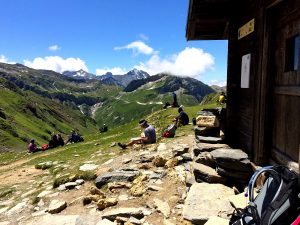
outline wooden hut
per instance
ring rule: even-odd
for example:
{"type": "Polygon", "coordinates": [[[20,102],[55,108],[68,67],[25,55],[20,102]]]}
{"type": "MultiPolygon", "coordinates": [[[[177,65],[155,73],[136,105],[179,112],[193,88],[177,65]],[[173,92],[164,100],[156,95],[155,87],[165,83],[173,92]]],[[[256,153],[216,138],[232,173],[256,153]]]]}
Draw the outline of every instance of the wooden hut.
{"type": "Polygon", "coordinates": [[[241,148],[248,153],[253,161],[259,164],[268,163],[278,163],[287,165],[299,172],[300,129],[300,0],[190,0],[186,31],[186,40],[228,40],[227,99],[227,141],[233,147],[241,148]]]}

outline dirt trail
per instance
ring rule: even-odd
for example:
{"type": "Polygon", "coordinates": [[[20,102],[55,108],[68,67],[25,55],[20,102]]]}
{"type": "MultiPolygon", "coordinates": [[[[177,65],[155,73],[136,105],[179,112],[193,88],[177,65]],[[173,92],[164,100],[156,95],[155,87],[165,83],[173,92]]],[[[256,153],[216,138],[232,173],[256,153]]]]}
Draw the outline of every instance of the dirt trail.
{"type": "Polygon", "coordinates": [[[49,152],[45,153],[44,152],[42,156],[41,154],[31,156],[30,158],[24,159],[19,160],[6,165],[0,166],[0,170],[1,174],[4,170],[4,172],[8,170],[11,170],[15,168],[23,165],[24,164],[28,163],[28,162],[37,158],[51,155],[56,154],[57,154],[57,151],[53,152],[52,150],[52,153],[49,149],[49,152]]]}
{"type": "MultiPolygon", "coordinates": [[[[63,148],[58,149],[52,150],[50,149],[45,152],[41,153],[37,153],[31,154],[29,158],[18,160],[14,162],[10,163],[9,164],[0,166],[0,172],[2,173],[8,170],[11,170],[23,165],[24,164],[28,163],[30,161],[40,157],[43,157],[52,155],[57,154],[61,151],[65,151],[67,149],[63,148]]],[[[94,141],[88,141],[90,142],[85,142],[85,144],[88,144],[96,142],[94,141]]],[[[107,137],[105,138],[110,138],[111,136],[107,137]]],[[[119,136],[117,135],[112,135],[115,136],[119,136]]]]}

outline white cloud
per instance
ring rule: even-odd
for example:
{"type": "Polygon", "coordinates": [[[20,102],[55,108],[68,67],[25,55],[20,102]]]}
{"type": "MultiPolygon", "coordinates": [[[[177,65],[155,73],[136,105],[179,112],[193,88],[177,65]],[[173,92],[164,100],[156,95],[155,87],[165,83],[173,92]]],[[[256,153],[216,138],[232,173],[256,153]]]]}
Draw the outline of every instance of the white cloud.
{"type": "Polygon", "coordinates": [[[149,41],[149,37],[144,34],[140,33],[142,34],[139,34],[139,37],[142,39],[147,41],[148,39],[149,41]]]}
{"type": "Polygon", "coordinates": [[[53,46],[49,46],[48,49],[51,51],[57,51],[61,49],[62,48],[57,45],[51,45],[53,46]]]}
{"type": "Polygon", "coordinates": [[[40,57],[36,58],[32,61],[26,60],[24,60],[24,65],[35,69],[41,69],[52,70],[56,72],[61,73],[67,70],[70,71],[76,71],[82,69],[86,71],[88,71],[88,69],[84,61],[79,58],[67,58],[65,59],[59,56],[49,56],[42,58],[40,57]]]}
{"type": "Polygon", "coordinates": [[[119,47],[115,47],[114,50],[131,49],[133,50],[134,54],[144,54],[148,55],[158,53],[154,51],[153,48],[152,48],[143,42],[141,41],[135,41],[125,46],[119,47]]]}
{"type": "Polygon", "coordinates": [[[118,67],[114,67],[112,68],[108,68],[96,69],[96,75],[103,75],[107,73],[108,72],[110,72],[115,75],[122,75],[127,73],[127,70],[123,68],[118,67]]]}
{"type": "Polygon", "coordinates": [[[195,48],[186,48],[177,54],[175,54],[169,58],[162,59],[156,54],[152,56],[148,61],[144,63],[140,63],[139,65],[135,66],[135,68],[145,71],[152,75],[163,72],[170,73],[176,75],[180,75],[194,77],[200,77],[205,71],[213,69],[214,61],[214,57],[210,54],[205,52],[201,49],[195,48]]]}
{"type": "Polygon", "coordinates": [[[222,87],[226,86],[227,84],[227,82],[225,81],[215,80],[211,80],[211,82],[210,80],[208,84],[211,86],[212,85],[216,85],[222,87]]]}
{"type": "Polygon", "coordinates": [[[7,58],[3,55],[0,55],[0,62],[3,63],[11,64],[15,64],[17,62],[11,62],[7,59],[9,58],[7,58]]]}

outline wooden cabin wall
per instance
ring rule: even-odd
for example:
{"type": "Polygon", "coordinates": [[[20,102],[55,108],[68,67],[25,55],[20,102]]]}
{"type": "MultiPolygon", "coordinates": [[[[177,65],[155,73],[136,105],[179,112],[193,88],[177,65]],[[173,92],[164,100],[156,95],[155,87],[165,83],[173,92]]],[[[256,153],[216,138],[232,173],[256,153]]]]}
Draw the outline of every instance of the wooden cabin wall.
{"type": "MultiPolygon", "coordinates": [[[[298,48],[298,69],[290,68],[290,61],[288,56],[293,55],[295,46],[291,49],[289,49],[288,41],[291,40],[300,34],[300,0],[288,0],[290,1],[281,2],[271,10],[273,16],[270,25],[272,28],[272,37],[271,56],[272,70],[271,70],[273,81],[272,93],[273,105],[272,109],[270,113],[273,119],[272,128],[271,147],[272,159],[282,164],[285,164],[296,170],[299,170],[300,132],[300,75],[299,62],[300,64],[299,45],[298,48]],[[283,157],[285,160],[281,161],[283,157]]],[[[292,61],[292,67],[294,67],[294,58],[292,61]]]]}
{"type": "Polygon", "coordinates": [[[239,11],[230,13],[231,17],[229,23],[228,61],[227,90],[228,99],[227,108],[227,136],[229,144],[233,147],[242,149],[247,152],[253,161],[260,164],[269,162],[273,158],[274,160],[272,146],[276,146],[291,158],[295,163],[300,157],[299,153],[300,149],[299,140],[300,124],[299,120],[300,106],[300,88],[299,70],[287,73],[284,70],[285,46],[286,40],[299,32],[299,8],[300,2],[297,0],[280,1],[272,0],[246,0],[237,2],[239,11]],[[250,87],[245,89],[241,88],[241,66],[242,56],[251,53],[250,76],[250,87]],[[254,32],[238,40],[238,29],[252,19],[255,19],[255,25],[254,32]],[[289,24],[294,24],[294,27],[287,25],[274,33],[274,25],[278,24],[284,26],[285,21],[289,24]],[[274,17],[270,16],[276,7],[281,10],[274,17]],[[281,6],[287,6],[283,10],[281,6]],[[286,34],[278,32],[286,32],[286,34]]]}
{"type": "Polygon", "coordinates": [[[239,1],[238,4],[239,11],[231,14],[229,29],[228,63],[227,88],[228,101],[227,106],[227,130],[226,132],[229,144],[235,148],[240,148],[247,152],[252,160],[255,156],[254,135],[256,126],[255,121],[259,111],[257,103],[259,98],[258,87],[260,84],[257,78],[260,67],[258,60],[260,59],[259,55],[260,53],[258,47],[260,44],[258,41],[258,29],[262,29],[258,23],[257,16],[259,12],[258,8],[259,4],[258,0],[252,1],[239,1]],[[250,79],[249,88],[241,88],[241,71],[242,55],[251,54],[250,73],[250,79]],[[242,39],[238,40],[238,29],[255,17],[255,31],[242,39]]]}

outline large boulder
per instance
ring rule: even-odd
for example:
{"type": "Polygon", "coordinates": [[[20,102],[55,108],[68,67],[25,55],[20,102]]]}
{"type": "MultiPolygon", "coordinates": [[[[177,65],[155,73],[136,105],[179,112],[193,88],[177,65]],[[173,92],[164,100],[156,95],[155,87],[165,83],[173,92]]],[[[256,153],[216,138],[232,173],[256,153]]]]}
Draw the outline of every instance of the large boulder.
{"type": "Polygon", "coordinates": [[[221,184],[196,183],[191,186],[190,190],[187,195],[183,209],[183,218],[190,221],[194,224],[204,224],[210,217],[214,216],[218,216],[222,218],[228,219],[228,215],[232,213],[234,209],[230,204],[228,198],[229,196],[234,195],[234,191],[230,188],[221,184]]]}
{"type": "Polygon", "coordinates": [[[95,183],[98,188],[100,188],[104,185],[111,182],[120,181],[124,182],[128,181],[132,181],[139,173],[139,171],[132,169],[124,169],[115,171],[111,172],[108,172],[101,175],[96,178],[95,183]]]}

